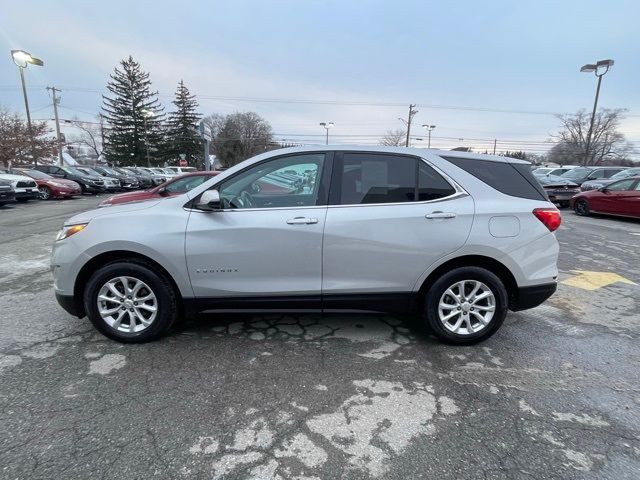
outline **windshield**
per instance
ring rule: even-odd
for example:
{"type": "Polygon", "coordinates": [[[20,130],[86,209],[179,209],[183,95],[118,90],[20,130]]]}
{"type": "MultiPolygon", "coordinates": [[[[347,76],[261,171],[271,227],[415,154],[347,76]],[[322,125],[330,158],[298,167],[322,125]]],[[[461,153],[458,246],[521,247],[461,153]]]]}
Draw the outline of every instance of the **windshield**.
{"type": "Polygon", "coordinates": [[[539,168],[533,171],[534,176],[535,175],[545,175],[552,170],[549,168],[539,168]]]}
{"type": "Polygon", "coordinates": [[[100,170],[105,173],[109,175],[119,175],[119,173],[113,169],[109,167],[100,167],[100,170]]]}
{"type": "Polygon", "coordinates": [[[35,179],[45,180],[46,179],[50,179],[55,178],[43,172],[41,172],[37,170],[17,170],[17,173],[27,175],[35,179]]]}
{"type": "Polygon", "coordinates": [[[624,170],[617,173],[610,177],[611,180],[614,180],[623,179],[631,176],[640,175],[640,168],[629,168],[631,169],[624,170]]]}
{"type": "Polygon", "coordinates": [[[568,171],[561,175],[565,178],[576,179],[586,177],[592,170],[592,169],[584,167],[578,167],[568,171]]]}
{"type": "Polygon", "coordinates": [[[87,173],[78,169],[71,167],[63,166],[65,167],[60,167],[63,171],[69,174],[74,175],[81,176],[85,176],[88,174],[87,173]]]}

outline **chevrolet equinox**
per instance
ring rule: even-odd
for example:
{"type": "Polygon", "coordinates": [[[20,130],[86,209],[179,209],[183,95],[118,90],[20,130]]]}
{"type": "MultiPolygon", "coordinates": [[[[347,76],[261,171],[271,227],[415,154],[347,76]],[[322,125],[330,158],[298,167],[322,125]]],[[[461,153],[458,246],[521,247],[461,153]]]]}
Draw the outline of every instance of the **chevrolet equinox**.
{"type": "Polygon", "coordinates": [[[165,334],[177,318],[207,311],[302,312],[366,311],[417,314],[437,337],[452,344],[472,344],[492,336],[502,324],[508,311],[536,307],[556,291],[558,244],[554,233],[562,219],[530,172],[529,163],[508,158],[460,152],[390,147],[326,146],[285,149],[264,153],[234,166],[183,195],[98,209],[82,213],[65,222],[55,241],[51,262],[57,300],[70,314],[88,318],[101,333],[119,342],[144,342],[165,334]]]}

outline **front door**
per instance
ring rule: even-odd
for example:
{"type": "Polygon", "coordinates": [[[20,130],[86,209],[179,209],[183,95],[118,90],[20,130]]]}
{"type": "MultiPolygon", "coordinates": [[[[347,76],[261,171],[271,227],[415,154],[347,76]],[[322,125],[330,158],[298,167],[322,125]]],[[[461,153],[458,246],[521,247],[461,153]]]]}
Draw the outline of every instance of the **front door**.
{"type": "Polygon", "coordinates": [[[334,163],[330,204],[325,225],[323,264],[323,304],[325,308],[352,308],[376,310],[375,303],[379,301],[386,304],[386,309],[395,309],[388,303],[401,306],[409,297],[416,281],[433,262],[463,246],[470,231],[474,212],[474,203],[471,197],[458,191],[433,168],[421,159],[411,156],[388,154],[346,152],[338,155],[334,163]]]}
{"type": "Polygon", "coordinates": [[[639,208],[638,201],[639,192],[635,189],[637,182],[634,178],[617,181],[607,186],[607,191],[604,195],[603,203],[605,206],[601,211],[621,215],[633,215],[633,210],[639,208]]]}
{"type": "Polygon", "coordinates": [[[268,308],[271,300],[280,300],[287,308],[318,308],[321,290],[321,274],[322,236],[325,223],[327,190],[323,177],[331,167],[330,155],[323,153],[280,156],[269,159],[246,169],[216,185],[222,201],[222,211],[208,212],[192,210],[186,232],[186,255],[188,271],[196,297],[236,300],[229,308],[268,308]]]}

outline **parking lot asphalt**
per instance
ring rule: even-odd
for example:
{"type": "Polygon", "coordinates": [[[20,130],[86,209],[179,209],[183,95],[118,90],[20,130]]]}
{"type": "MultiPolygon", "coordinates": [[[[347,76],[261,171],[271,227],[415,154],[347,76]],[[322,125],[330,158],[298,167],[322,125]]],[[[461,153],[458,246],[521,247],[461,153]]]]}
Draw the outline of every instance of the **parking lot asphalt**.
{"type": "Polygon", "coordinates": [[[501,330],[484,344],[458,348],[438,343],[410,320],[388,316],[214,315],[183,323],[166,339],[143,345],[120,345],[98,335],[87,321],[68,316],[55,302],[47,260],[54,235],[66,217],[92,207],[100,199],[84,197],[73,200],[9,206],[0,211],[0,479],[132,478],[389,479],[638,479],[640,470],[640,222],[609,218],[581,218],[565,210],[559,232],[561,283],[555,296],[537,309],[510,314],[501,330]]]}

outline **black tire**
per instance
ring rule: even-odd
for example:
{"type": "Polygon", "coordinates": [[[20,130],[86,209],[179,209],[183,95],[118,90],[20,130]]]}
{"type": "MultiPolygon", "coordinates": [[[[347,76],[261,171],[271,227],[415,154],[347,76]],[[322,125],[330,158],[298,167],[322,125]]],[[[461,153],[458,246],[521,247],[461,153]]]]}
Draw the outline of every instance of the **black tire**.
{"type": "Polygon", "coordinates": [[[578,199],[574,204],[574,211],[577,215],[582,216],[589,216],[590,214],[589,204],[588,204],[587,200],[583,199],[578,199]]]}
{"type": "Polygon", "coordinates": [[[88,317],[95,327],[106,336],[121,343],[142,343],[156,339],[167,333],[176,320],[179,312],[177,294],[170,281],[157,271],[150,265],[135,259],[131,260],[126,259],[105,265],[94,273],[89,280],[83,294],[84,307],[88,317]],[[148,327],[138,332],[124,332],[109,325],[101,316],[98,310],[97,300],[100,290],[107,281],[122,276],[131,277],[146,283],[156,297],[157,303],[157,310],[156,317],[148,327]]]}
{"type": "Polygon", "coordinates": [[[505,287],[501,280],[493,273],[481,267],[459,267],[448,272],[435,281],[426,294],[424,307],[425,321],[431,332],[444,342],[456,345],[471,345],[489,338],[500,328],[506,316],[508,308],[508,295],[505,287]],[[495,309],[492,317],[485,327],[473,333],[455,333],[445,328],[439,317],[439,306],[441,298],[447,289],[462,281],[478,281],[485,285],[493,294],[495,301],[495,309]]]}
{"type": "Polygon", "coordinates": [[[52,199],[52,193],[51,189],[45,186],[41,186],[43,187],[39,187],[40,197],[43,200],[47,200],[52,199]]]}

